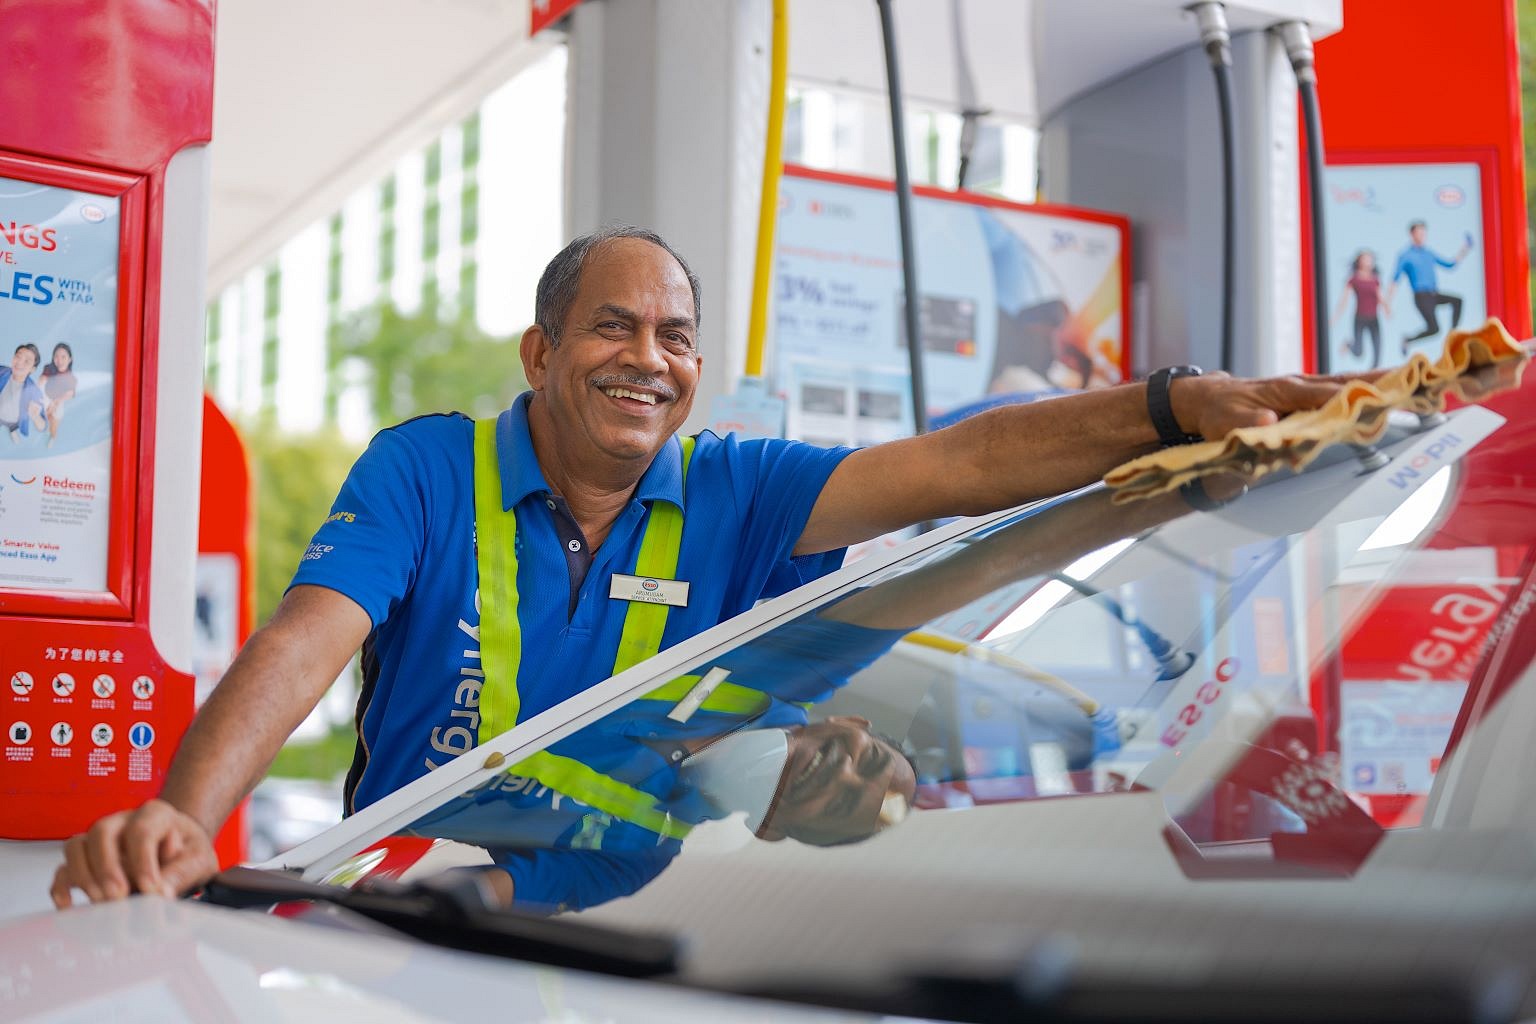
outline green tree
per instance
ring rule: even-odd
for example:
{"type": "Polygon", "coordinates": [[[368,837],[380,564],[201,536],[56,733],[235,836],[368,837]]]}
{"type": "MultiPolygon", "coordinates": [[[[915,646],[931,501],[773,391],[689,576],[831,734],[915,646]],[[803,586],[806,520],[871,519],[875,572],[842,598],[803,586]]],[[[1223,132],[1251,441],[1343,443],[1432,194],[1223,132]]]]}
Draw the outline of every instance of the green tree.
{"type": "Polygon", "coordinates": [[[516,337],[499,337],[487,334],[468,318],[447,318],[428,308],[406,314],[390,303],[365,310],[340,326],[332,352],[333,372],[337,372],[343,363],[356,358],[367,368],[372,412],[380,424],[389,424],[429,412],[461,411],[477,418],[495,415],[526,387],[516,337]]]}
{"type": "Polygon", "coordinates": [[[347,471],[361,450],[341,437],[334,429],[308,434],[280,433],[269,420],[247,424],[243,431],[251,456],[256,500],[256,623],[265,623],[275,609],[316,529],[320,526],[347,471]]]}

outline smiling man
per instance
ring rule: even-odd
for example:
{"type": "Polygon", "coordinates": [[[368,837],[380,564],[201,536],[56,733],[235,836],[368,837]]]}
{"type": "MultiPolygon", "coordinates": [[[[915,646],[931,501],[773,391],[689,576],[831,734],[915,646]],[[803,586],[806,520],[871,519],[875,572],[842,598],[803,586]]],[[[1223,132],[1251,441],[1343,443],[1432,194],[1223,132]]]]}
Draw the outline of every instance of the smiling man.
{"type": "Polygon", "coordinates": [[[209,839],[361,644],[364,673],[357,754],[345,788],[349,811],[378,799],[480,742],[673,644],[839,566],[845,546],[925,519],[995,510],[1084,485],[1128,458],[1195,434],[1213,437],[1327,401],[1336,383],[1292,378],[1253,381],[1161,371],[1148,382],[990,412],[943,431],[857,451],[773,440],[675,436],[691,410],[701,366],[699,287],[683,259],[649,230],[617,228],[576,239],[552,260],[538,284],[535,324],[523,334],[521,352],[531,390],[494,420],[475,423],[458,414],[423,417],[380,432],[356,464],[272,620],[252,636],[185,736],[159,800],[104,819],[67,843],[52,895],[62,907],[77,887],[93,900],[122,898],[134,890],[172,894],[200,883],[217,870],[209,839]]]}

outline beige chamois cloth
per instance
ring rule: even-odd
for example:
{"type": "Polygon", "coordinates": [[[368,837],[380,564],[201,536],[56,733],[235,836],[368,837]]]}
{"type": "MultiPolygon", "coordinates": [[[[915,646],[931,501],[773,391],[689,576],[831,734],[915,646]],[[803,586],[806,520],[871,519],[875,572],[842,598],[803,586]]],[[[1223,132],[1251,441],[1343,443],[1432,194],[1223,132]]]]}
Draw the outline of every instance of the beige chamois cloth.
{"type": "Polygon", "coordinates": [[[1439,359],[1432,361],[1420,352],[1372,382],[1357,379],[1346,383],[1332,399],[1318,409],[1293,413],[1270,425],[1234,429],[1223,439],[1168,448],[1124,463],[1104,476],[1104,482],[1114,490],[1114,503],[1123,503],[1165,493],[1199,477],[1234,472],[1254,479],[1283,466],[1299,472],[1332,443],[1369,444],[1381,436],[1388,423],[1387,411],[1396,408],[1426,415],[1443,410],[1447,393],[1469,401],[1517,384],[1529,355],[1494,318],[1476,330],[1451,330],[1439,359]],[[1487,368],[1497,366],[1501,372],[1492,375],[1487,368]]]}

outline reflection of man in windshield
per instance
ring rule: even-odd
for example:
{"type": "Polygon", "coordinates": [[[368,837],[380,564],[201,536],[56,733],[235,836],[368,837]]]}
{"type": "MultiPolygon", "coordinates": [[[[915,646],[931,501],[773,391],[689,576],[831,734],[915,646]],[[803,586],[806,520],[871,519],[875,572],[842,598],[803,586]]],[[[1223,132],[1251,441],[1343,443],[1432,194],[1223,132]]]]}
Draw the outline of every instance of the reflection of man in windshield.
{"type": "Polygon", "coordinates": [[[749,832],[769,842],[788,838],[819,847],[863,841],[904,819],[916,794],[916,770],[897,744],[873,731],[867,719],[837,715],[812,724],[808,707],[827,698],[901,639],[906,630],[870,628],[825,617],[826,610],[791,621],[721,658],[729,674],[693,712],[684,714],[687,694],[706,677],[687,675],[562,739],[492,781],[438,808],[412,824],[407,832],[486,848],[499,870],[486,875],[501,900],[527,908],[578,909],[630,894],[657,876],[676,854],[694,826],[740,813],[749,832]]]}
{"type": "Polygon", "coordinates": [[[811,845],[828,846],[860,841],[903,820],[915,794],[916,772],[911,762],[892,741],[873,732],[867,719],[850,716],[835,718],[789,731],[789,757],[778,795],[756,835],[766,839],[792,838],[811,845]]]}

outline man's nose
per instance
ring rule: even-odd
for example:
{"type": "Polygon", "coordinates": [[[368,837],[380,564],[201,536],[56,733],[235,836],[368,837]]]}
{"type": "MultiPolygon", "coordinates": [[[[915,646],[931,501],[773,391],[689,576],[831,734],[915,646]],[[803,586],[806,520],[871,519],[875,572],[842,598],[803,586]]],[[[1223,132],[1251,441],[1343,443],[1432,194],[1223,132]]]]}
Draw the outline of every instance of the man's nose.
{"type": "Polygon", "coordinates": [[[867,732],[857,731],[848,736],[845,742],[847,757],[839,774],[843,781],[853,784],[861,783],[863,778],[859,769],[871,740],[867,732]]]}
{"type": "Polygon", "coordinates": [[[654,327],[642,324],[634,332],[630,340],[621,353],[621,362],[641,372],[653,375],[663,374],[668,367],[659,337],[654,327]]]}

